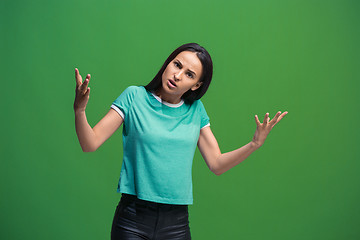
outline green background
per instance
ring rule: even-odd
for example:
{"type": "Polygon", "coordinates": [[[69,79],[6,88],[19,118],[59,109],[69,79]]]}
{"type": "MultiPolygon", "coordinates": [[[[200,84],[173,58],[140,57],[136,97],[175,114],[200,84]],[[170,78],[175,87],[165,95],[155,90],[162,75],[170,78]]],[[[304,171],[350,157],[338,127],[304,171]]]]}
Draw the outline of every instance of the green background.
{"type": "Polygon", "coordinates": [[[360,173],[359,152],[354,149],[358,146],[359,127],[360,3],[354,0],[244,1],[129,1],[15,1],[5,0],[0,2],[1,36],[1,162],[0,171],[1,191],[0,204],[1,210],[0,239],[109,239],[113,215],[120,196],[116,191],[123,151],[120,129],[94,153],[83,153],[77,139],[74,124],[73,104],[75,91],[74,68],[78,68],[83,77],[89,72],[91,92],[86,114],[90,125],[94,126],[109,110],[111,103],[129,85],[146,85],[155,75],[168,55],[179,45],[189,42],[197,42],[209,51],[214,63],[213,82],[202,100],[210,117],[212,129],[223,152],[233,150],[246,144],[251,140],[256,128],[254,115],[258,114],[262,123],[266,111],[273,117],[277,111],[289,111],[288,115],[272,130],[263,146],[242,163],[219,177],[210,172],[197,150],[193,164],[194,205],[190,206],[190,226],[193,239],[302,240],[306,239],[351,240],[360,239],[360,173]]]}

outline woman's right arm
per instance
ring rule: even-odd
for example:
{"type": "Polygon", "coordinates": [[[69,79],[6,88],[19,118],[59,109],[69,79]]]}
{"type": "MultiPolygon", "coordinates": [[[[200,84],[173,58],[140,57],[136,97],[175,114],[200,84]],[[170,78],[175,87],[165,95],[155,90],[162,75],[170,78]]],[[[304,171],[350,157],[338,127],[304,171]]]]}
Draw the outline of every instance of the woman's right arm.
{"type": "Polygon", "coordinates": [[[92,129],[87,120],[85,111],[87,103],[89,98],[90,88],[88,88],[88,84],[90,79],[90,74],[87,75],[86,79],[82,83],[82,78],[79,73],[78,69],[75,69],[76,85],[76,94],[74,103],[75,121],[75,125],[76,131],[81,147],[84,152],[93,152],[99,147],[120,127],[123,122],[123,119],[115,110],[111,109],[109,111],[92,129]]]}

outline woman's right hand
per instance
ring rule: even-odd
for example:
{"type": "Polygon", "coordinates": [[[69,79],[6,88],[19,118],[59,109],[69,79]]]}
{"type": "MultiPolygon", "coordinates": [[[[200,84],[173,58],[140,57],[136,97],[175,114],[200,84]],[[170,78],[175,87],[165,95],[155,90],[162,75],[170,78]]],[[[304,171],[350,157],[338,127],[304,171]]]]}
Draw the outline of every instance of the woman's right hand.
{"type": "Polygon", "coordinates": [[[75,69],[76,87],[76,94],[74,104],[74,111],[85,111],[86,106],[88,102],[90,92],[90,88],[88,86],[90,78],[90,74],[87,74],[86,78],[83,83],[81,75],[80,76],[79,71],[76,67],[75,69]]]}

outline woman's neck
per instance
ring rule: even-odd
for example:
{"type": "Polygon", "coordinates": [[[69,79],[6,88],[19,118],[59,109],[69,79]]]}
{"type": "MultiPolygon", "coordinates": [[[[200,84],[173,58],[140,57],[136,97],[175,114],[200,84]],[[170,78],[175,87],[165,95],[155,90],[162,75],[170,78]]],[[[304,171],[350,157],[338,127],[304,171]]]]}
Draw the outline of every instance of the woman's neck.
{"type": "Polygon", "coordinates": [[[158,90],[154,92],[154,93],[164,101],[165,101],[172,104],[176,104],[180,103],[182,99],[181,100],[181,96],[174,95],[163,93],[165,92],[161,89],[158,90]]]}

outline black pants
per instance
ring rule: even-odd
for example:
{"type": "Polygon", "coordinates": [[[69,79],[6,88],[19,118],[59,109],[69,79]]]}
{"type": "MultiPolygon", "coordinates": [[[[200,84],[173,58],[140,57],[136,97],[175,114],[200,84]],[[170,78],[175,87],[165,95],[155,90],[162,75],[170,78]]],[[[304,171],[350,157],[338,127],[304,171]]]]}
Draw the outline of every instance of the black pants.
{"type": "Polygon", "coordinates": [[[141,239],[152,240],[190,240],[191,238],[188,216],[188,205],[177,205],[157,203],[138,199],[135,195],[122,194],[121,199],[116,209],[113,221],[111,233],[111,240],[137,240],[141,239]]]}

